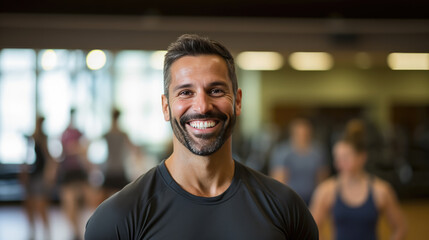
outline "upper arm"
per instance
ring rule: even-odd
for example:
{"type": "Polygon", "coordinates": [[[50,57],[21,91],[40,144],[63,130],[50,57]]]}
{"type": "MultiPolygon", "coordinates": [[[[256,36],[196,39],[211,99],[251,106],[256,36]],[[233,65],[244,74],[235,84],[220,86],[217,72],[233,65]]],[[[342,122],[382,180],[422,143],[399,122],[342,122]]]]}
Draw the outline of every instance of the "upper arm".
{"type": "Polygon", "coordinates": [[[334,198],[335,188],[333,180],[329,179],[324,182],[317,187],[312,197],[310,206],[310,210],[312,214],[314,219],[319,227],[319,229],[327,218],[332,207],[333,202],[334,198]]]}
{"type": "Polygon", "coordinates": [[[95,215],[94,213],[88,221],[86,225],[85,232],[85,240],[100,240],[105,239],[107,240],[112,239],[110,240],[118,239],[124,239],[122,238],[126,236],[120,236],[120,234],[118,235],[117,227],[115,223],[112,222],[116,220],[114,218],[110,219],[106,217],[103,217],[104,214],[99,214],[95,215]]]}
{"type": "Polygon", "coordinates": [[[285,214],[288,216],[285,222],[286,238],[289,239],[299,239],[314,240],[319,239],[319,233],[317,225],[306,204],[296,193],[291,190],[287,195],[289,196],[284,197],[282,202],[283,206],[286,210],[285,214]]]}
{"type": "Polygon", "coordinates": [[[399,202],[394,191],[391,186],[387,183],[379,180],[377,185],[376,191],[378,191],[378,200],[380,207],[382,211],[385,215],[392,230],[393,229],[399,229],[405,231],[405,222],[400,206],[399,202]]]}
{"type": "Polygon", "coordinates": [[[303,201],[301,207],[300,205],[301,210],[298,215],[298,219],[296,220],[300,223],[299,227],[294,224],[296,227],[294,237],[291,239],[298,239],[315,240],[319,239],[319,233],[318,226],[315,221],[311,214],[306,205],[305,205],[303,201]]]}

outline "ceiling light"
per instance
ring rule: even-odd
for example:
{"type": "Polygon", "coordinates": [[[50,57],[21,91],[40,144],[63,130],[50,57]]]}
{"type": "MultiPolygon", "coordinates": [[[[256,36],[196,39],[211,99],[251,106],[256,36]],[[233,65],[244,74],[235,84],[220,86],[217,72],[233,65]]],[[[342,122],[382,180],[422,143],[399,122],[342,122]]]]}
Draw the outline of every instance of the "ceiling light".
{"type": "Polygon", "coordinates": [[[106,57],[105,53],[101,50],[93,50],[89,52],[86,58],[86,62],[89,69],[94,70],[98,70],[104,67],[104,66],[106,62],[106,57]]]}
{"type": "Polygon", "coordinates": [[[50,70],[56,67],[57,63],[57,56],[55,51],[50,49],[51,50],[45,50],[42,55],[41,61],[41,65],[44,70],[50,70]]]}
{"type": "Polygon", "coordinates": [[[329,53],[323,52],[294,52],[296,53],[292,53],[289,57],[289,61],[291,65],[295,70],[304,71],[323,71],[331,69],[333,66],[333,58],[329,53]]]}
{"type": "Polygon", "coordinates": [[[271,71],[280,69],[283,65],[283,59],[282,55],[276,52],[267,52],[257,51],[253,52],[249,51],[240,53],[237,57],[237,63],[239,67],[245,70],[271,70],[271,71]]]}
{"type": "Polygon", "coordinates": [[[387,62],[389,67],[393,70],[429,70],[429,53],[392,53],[388,55],[387,62]]]}

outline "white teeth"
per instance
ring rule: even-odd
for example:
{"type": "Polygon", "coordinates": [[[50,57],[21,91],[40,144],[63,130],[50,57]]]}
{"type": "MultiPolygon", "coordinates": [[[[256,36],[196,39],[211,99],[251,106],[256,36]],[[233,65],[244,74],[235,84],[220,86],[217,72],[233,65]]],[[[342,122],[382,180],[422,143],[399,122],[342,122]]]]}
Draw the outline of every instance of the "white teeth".
{"type": "Polygon", "coordinates": [[[204,129],[211,128],[215,126],[215,122],[213,121],[192,121],[194,122],[190,122],[190,125],[194,128],[200,129],[204,129]]]}

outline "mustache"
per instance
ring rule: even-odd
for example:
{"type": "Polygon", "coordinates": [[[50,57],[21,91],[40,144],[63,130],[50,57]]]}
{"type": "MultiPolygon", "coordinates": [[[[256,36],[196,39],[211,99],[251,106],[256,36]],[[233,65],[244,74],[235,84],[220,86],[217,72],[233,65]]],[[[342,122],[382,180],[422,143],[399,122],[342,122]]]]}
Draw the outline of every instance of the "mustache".
{"type": "Polygon", "coordinates": [[[227,119],[227,115],[223,114],[224,113],[211,111],[204,114],[187,114],[180,117],[180,124],[183,126],[188,122],[192,120],[196,120],[209,119],[209,118],[214,119],[218,119],[222,121],[224,121],[227,119]]]}

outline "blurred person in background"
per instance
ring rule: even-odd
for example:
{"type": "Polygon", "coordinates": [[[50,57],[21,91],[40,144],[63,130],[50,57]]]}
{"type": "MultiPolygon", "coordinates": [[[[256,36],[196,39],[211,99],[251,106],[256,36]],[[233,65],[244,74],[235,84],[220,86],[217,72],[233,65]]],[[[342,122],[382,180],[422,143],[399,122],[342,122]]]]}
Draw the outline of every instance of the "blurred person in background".
{"type": "Polygon", "coordinates": [[[56,163],[48,151],[47,137],[42,128],[43,127],[44,117],[37,117],[36,122],[35,130],[32,136],[28,138],[31,149],[28,150],[34,154],[29,154],[29,160],[30,156],[34,156],[34,163],[30,165],[26,163],[22,165],[20,177],[21,182],[24,186],[25,192],[26,194],[24,202],[25,209],[30,223],[30,240],[35,237],[36,220],[37,214],[40,215],[44,228],[44,235],[45,239],[50,239],[50,227],[48,214],[51,189],[53,188],[54,178],[54,174],[53,170],[56,163]]]}
{"type": "Polygon", "coordinates": [[[81,203],[85,206],[90,203],[91,190],[88,180],[88,174],[95,168],[89,161],[86,156],[87,148],[87,142],[82,133],[74,126],[75,115],[75,111],[73,108],[70,112],[70,123],[62,135],[61,140],[63,150],[58,171],[58,177],[60,184],[60,198],[62,207],[72,226],[72,230],[74,235],[74,239],[81,239],[80,215],[81,203]]]}
{"type": "Polygon", "coordinates": [[[335,167],[337,168],[338,175],[325,181],[318,186],[314,194],[311,204],[310,209],[320,230],[330,215],[332,215],[335,232],[335,239],[340,240],[373,240],[377,239],[377,230],[376,228],[379,217],[382,214],[386,216],[391,228],[391,240],[397,240],[404,239],[406,230],[405,223],[398,201],[394,192],[390,185],[385,181],[367,173],[364,168],[367,158],[367,148],[365,126],[363,122],[359,120],[352,120],[347,124],[345,134],[334,146],[333,151],[335,167]]]}
{"type": "Polygon", "coordinates": [[[124,187],[129,181],[127,177],[126,172],[125,159],[127,159],[130,154],[139,155],[139,151],[138,147],[133,144],[128,137],[127,134],[120,130],[118,123],[121,114],[119,110],[115,109],[112,113],[112,118],[111,129],[103,136],[107,143],[108,149],[108,155],[107,159],[105,163],[104,172],[104,181],[102,186],[104,194],[103,198],[105,199],[124,187]]]}
{"type": "Polygon", "coordinates": [[[290,139],[279,144],[273,151],[270,162],[270,175],[277,180],[289,186],[299,194],[308,205],[310,201],[313,192],[318,183],[328,177],[329,173],[329,169],[326,164],[324,154],[320,147],[315,142],[313,139],[313,133],[312,126],[309,120],[304,118],[297,118],[290,124],[290,139]]]}

